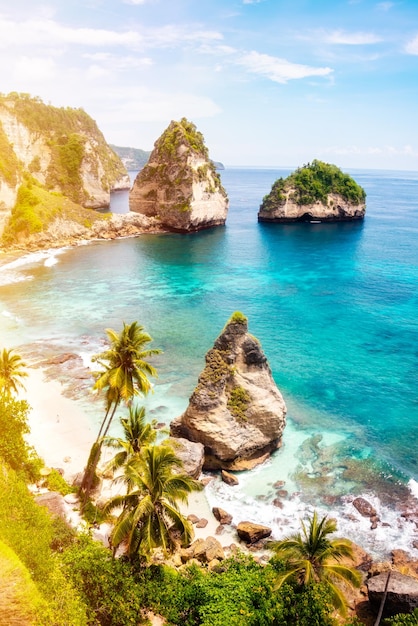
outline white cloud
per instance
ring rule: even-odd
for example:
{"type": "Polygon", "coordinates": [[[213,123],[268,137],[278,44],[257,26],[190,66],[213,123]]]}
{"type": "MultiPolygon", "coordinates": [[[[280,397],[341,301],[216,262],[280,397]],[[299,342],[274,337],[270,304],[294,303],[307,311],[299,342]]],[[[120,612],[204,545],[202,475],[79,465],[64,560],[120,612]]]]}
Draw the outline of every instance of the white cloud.
{"type": "Polygon", "coordinates": [[[293,63],[283,59],[253,51],[243,55],[238,59],[237,63],[245,67],[249,72],[259,74],[266,77],[275,82],[281,83],[285,83],[290,80],[299,79],[315,76],[328,76],[334,71],[328,67],[316,67],[293,63]]]}
{"type": "Polygon", "coordinates": [[[132,31],[119,32],[105,29],[81,28],[72,28],[63,26],[52,20],[30,20],[19,22],[0,18],[0,47],[5,48],[27,46],[46,46],[50,47],[54,45],[71,44],[90,46],[110,46],[119,45],[136,47],[141,43],[142,37],[138,32],[132,31]]]}
{"type": "Polygon", "coordinates": [[[382,39],[373,33],[357,32],[348,33],[340,30],[338,30],[331,33],[325,35],[324,40],[327,43],[333,44],[354,45],[369,45],[378,43],[382,41],[382,39]]]}
{"type": "Polygon", "coordinates": [[[414,55],[418,55],[418,35],[416,35],[411,41],[407,43],[405,47],[405,51],[409,54],[414,55]]]}
{"type": "Polygon", "coordinates": [[[116,55],[106,52],[99,52],[101,53],[85,54],[83,57],[94,62],[97,67],[103,67],[106,71],[111,70],[119,71],[124,70],[139,69],[149,67],[153,65],[152,59],[148,57],[140,57],[128,55],[129,56],[122,56],[116,55]]]}
{"type": "MultiPolygon", "coordinates": [[[[37,57],[21,56],[16,59],[14,67],[12,71],[14,79],[22,83],[26,81],[31,84],[48,81],[54,78],[57,74],[57,70],[55,62],[52,58],[44,57],[45,58],[37,57]]],[[[11,69],[9,66],[9,72],[11,69]]]]}

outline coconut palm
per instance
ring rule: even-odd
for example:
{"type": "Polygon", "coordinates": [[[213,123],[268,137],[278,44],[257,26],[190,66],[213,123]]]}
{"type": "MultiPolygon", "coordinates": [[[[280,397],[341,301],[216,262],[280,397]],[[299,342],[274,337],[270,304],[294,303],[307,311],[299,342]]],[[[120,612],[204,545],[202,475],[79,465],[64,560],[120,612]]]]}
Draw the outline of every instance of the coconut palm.
{"type": "Polygon", "coordinates": [[[341,563],[342,558],[353,559],[353,544],[347,539],[332,538],[328,536],[337,530],[336,521],[325,516],[319,521],[316,511],[306,525],[302,520],[302,533],[297,533],[275,543],[273,548],[277,556],[283,559],[286,571],[279,576],[278,588],[286,582],[295,582],[300,585],[309,585],[320,582],[324,583],[328,589],[334,607],[344,615],[346,611],[346,600],[339,586],[342,582],[354,587],[359,587],[361,582],[361,574],[353,568],[341,563]]]}
{"type": "Polygon", "coordinates": [[[26,364],[18,354],[13,354],[13,349],[3,349],[0,355],[0,394],[9,397],[13,394],[18,394],[19,388],[25,389],[21,379],[28,376],[28,374],[25,370],[26,364]]]}
{"type": "Polygon", "coordinates": [[[103,444],[118,451],[112,459],[106,464],[105,471],[115,472],[126,464],[132,457],[140,452],[142,448],[154,443],[157,435],[156,427],[156,419],[150,423],[146,421],[145,407],[129,406],[129,416],[120,419],[124,437],[117,438],[108,436],[103,439],[103,444]]]}
{"type": "Polygon", "coordinates": [[[136,321],[130,324],[123,323],[122,331],[118,333],[112,329],[106,330],[110,343],[109,349],[93,357],[92,361],[100,364],[104,369],[95,374],[96,380],[93,389],[105,392],[105,403],[106,411],[95,442],[92,447],[81,486],[81,490],[84,494],[84,502],[86,502],[93,482],[103,443],[103,439],[107,434],[117,409],[122,401],[129,405],[135,395],[146,395],[151,390],[151,384],[147,376],[157,376],[157,371],[146,359],[162,351],[155,349],[150,349],[145,346],[153,340],[136,321]]]}
{"type": "Polygon", "coordinates": [[[162,444],[149,446],[143,449],[140,454],[133,457],[125,466],[125,481],[130,487],[130,491],[126,494],[113,497],[105,507],[105,513],[123,507],[113,528],[111,539],[114,550],[123,543],[127,555],[131,558],[138,555],[148,555],[154,548],[162,547],[165,553],[173,550],[179,541],[186,546],[192,538],[193,532],[192,524],[180,513],[178,502],[187,502],[188,495],[193,491],[202,489],[202,484],[183,473],[177,473],[183,464],[169,445],[162,444]]]}

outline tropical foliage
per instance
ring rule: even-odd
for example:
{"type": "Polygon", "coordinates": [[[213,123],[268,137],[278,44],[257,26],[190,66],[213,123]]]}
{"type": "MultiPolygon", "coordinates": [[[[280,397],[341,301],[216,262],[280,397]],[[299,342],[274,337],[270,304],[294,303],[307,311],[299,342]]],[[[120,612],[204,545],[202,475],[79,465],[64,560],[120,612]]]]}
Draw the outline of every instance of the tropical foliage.
{"type": "Polygon", "coordinates": [[[157,376],[157,370],[146,360],[151,356],[161,353],[160,349],[151,349],[146,346],[153,340],[136,321],[129,324],[124,323],[120,334],[111,328],[106,331],[110,344],[107,350],[95,356],[92,360],[99,363],[103,369],[96,373],[96,381],[94,385],[94,389],[105,392],[105,416],[100,427],[96,440],[92,447],[81,487],[86,502],[92,486],[103,443],[103,439],[107,434],[116,411],[122,401],[129,406],[135,395],[145,395],[152,389],[148,376],[157,376]]]}
{"type": "Polygon", "coordinates": [[[170,446],[162,444],[146,447],[126,464],[123,479],[128,487],[127,493],[113,498],[106,504],[105,511],[111,511],[122,507],[113,529],[111,539],[113,547],[116,548],[123,544],[126,554],[131,558],[146,555],[159,546],[166,552],[171,552],[178,544],[187,545],[192,537],[192,525],[180,512],[177,502],[187,502],[188,495],[194,491],[202,489],[202,485],[187,475],[178,472],[182,464],[170,446]]]}
{"type": "Polygon", "coordinates": [[[307,586],[317,583],[322,583],[328,590],[333,606],[342,613],[346,613],[346,601],[343,593],[340,588],[340,584],[347,584],[354,587],[359,587],[361,582],[361,574],[353,568],[341,563],[342,558],[352,558],[353,554],[352,544],[348,539],[329,538],[337,529],[336,521],[325,516],[319,521],[316,511],[307,523],[302,522],[302,532],[295,534],[275,543],[274,548],[276,556],[285,562],[285,571],[279,575],[278,584],[279,589],[284,583],[293,582],[300,586],[307,586]]]}
{"type": "Polygon", "coordinates": [[[28,374],[25,369],[27,364],[22,359],[20,355],[13,353],[13,349],[6,349],[4,348],[0,354],[0,395],[9,397],[13,394],[18,394],[19,388],[24,389],[24,386],[21,379],[28,376],[28,374]]]}
{"type": "Polygon", "coordinates": [[[340,195],[347,201],[358,204],[363,203],[366,197],[364,189],[356,183],[352,177],[342,171],[336,166],[315,159],[310,163],[299,168],[285,179],[281,177],[275,181],[269,194],[263,198],[261,209],[266,210],[273,210],[279,204],[284,202],[287,192],[292,191],[292,199],[299,205],[311,204],[317,201],[327,204],[328,195],[332,193],[340,195]]]}
{"type": "Polygon", "coordinates": [[[104,471],[114,473],[128,463],[131,458],[140,452],[142,448],[154,443],[157,435],[156,427],[156,419],[150,423],[146,419],[145,407],[134,406],[130,406],[128,417],[121,418],[120,421],[123,433],[123,437],[112,437],[108,436],[103,439],[104,445],[119,451],[107,464],[104,471]]]}

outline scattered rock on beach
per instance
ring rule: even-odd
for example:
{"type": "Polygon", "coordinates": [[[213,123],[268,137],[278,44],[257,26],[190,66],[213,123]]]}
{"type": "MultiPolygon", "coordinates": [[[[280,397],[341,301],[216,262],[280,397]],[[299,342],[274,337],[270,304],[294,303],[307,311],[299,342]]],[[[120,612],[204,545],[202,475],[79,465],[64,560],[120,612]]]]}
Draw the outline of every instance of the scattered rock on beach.
{"type": "Polygon", "coordinates": [[[223,509],[219,507],[212,507],[212,512],[215,518],[219,521],[220,525],[227,525],[231,524],[233,518],[231,514],[228,513],[223,509]]]}
{"type": "Polygon", "coordinates": [[[249,544],[253,544],[261,540],[270,536],[272,532],[272,529],[266,526],[261,525],[246,521],[239,523],[237,527],[237,532],[239,537],[244,541],[249,544]]]}

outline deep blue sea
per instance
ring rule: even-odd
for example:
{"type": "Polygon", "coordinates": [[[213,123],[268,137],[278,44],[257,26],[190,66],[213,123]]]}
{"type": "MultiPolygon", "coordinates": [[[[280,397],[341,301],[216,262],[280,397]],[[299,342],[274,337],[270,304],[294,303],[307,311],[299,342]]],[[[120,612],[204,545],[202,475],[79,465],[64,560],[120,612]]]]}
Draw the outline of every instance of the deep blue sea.
{"type": "MultiPolygon", "coordinates": [[[[288,407],[288,421],[281,448],[263,467],[239,475],[239,488],[228,487],[216,479],[207,488],[209,501],[241,516],[272,525],[277,537],[298,527],[300,517],[314,508],[337,515],[340,529],[355,536],[372,552],[381,554],[395,546],[411,549],[418,536],[416,525],[401,519],[398,514],[412,493],[418,493],[418,172],[352,170],[348,171],[367,192],[367,208],[365,222],[330,224],[258,224],[256,215],[261,201],[277,177],[289,175],[290,169],[228,168],[220,173],[231,203],[226,226],[190,235],[147,235],[118,241],[93,243],[72,249],[35,254],[0,268],[0,309],[3,313],[1,336],[10,348],[36,341],[59,343],[88,356],[102,350],[105,327],[119,329],[124,322],[138,321],[154,337],[153,345],[165,351],[155,361],[159,374],[153,395],[146,399],[149,415],[167,423],[183,411],[204,365],[204,355],[236,309],[248,316],[250,332],[259,339],[288,407]],[[361,494],[377,507],[383,523],[374,532],[352,505],[352,498],[361,494]],[[276,480],[285,480],[281,506],[274,506],[276,480]]],[[[119,194],[114,198],[114,211],[125,211],[127,195],[119,194]]]]}

